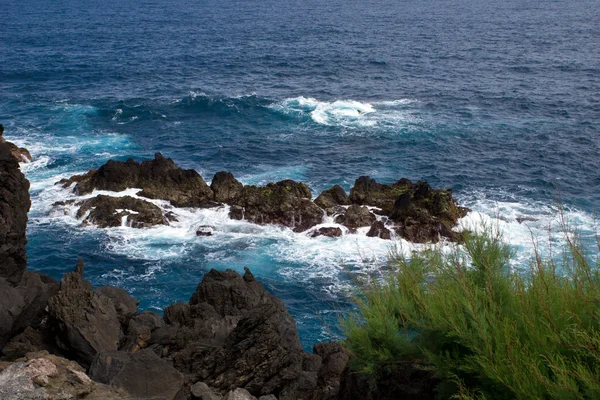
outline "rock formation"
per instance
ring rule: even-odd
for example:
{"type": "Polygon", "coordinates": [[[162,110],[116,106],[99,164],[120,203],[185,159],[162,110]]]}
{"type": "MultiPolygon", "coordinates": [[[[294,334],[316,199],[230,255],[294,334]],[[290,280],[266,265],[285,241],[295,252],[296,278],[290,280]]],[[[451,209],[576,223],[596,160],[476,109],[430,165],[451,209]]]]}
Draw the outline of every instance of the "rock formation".
{"type": "Polygon", "coordinates": [[[169,223],[159,207],[147,201],[134,198],[130,196],[116,197],[101,195],[83,201],[76,215],[78,219],[84,218],[82,224],[94,224],[101,228],[114,227],[118,227],[124,225],[135,228],[144,228],[159,225],[168,225],[169,223]]]}
{"type": "Polygon", "coordinates": [[[0,125],[0,143],[5,144],[8,149],[15,159],[19,162],[23,162],[27,163],[32,161],[32,157],[29,151],[25,148],[19,147],[13,143],[8,141],[3,137],[4,129],[3,125],[0,125]]]}

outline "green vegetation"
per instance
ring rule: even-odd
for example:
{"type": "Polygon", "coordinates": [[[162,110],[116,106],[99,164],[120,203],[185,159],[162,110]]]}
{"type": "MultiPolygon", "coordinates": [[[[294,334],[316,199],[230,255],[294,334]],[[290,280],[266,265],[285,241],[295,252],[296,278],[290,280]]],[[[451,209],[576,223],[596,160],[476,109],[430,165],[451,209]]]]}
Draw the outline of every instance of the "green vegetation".
{"type": "Polygon", "coordinates": [[[574,235],[565,235],[565,250],[559,263],[536,254],[528,272],[514,272],[510,266],[513,255],[497,231],[488,227],[485,234],[465,234],[464,245],[445,255],[438,247],[404,259],[395,252],[390,261],[391,269],[382,281],[365,286],[358,299],[359,314],[342,321],[347,337],[347,346],[354,356],[352,368],[367,378],[376,390],[379,377],[389,375],[408,363],[431,371],[435,378],[437,397],[441,399],[600,399],[600,275],[598,262],[590,262],[574,235]]]}

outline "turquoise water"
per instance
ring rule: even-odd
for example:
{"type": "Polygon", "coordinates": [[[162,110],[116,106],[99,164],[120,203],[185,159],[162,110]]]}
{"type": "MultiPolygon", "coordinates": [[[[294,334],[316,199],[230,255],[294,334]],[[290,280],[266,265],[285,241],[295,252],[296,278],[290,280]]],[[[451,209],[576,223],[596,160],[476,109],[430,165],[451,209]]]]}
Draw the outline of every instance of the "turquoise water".
{"type": "Polygon", "coordinates": [[[147,230],[82,228],[74,217],[52,209],[52,202],[70,197],[69,192],[53,186],[56,180],[97,167],[110,158],[149,158],[158,150],[184,167],[197,169],[208,182],[216,171],[228,170],[245,183],[259,184],[287,178],[306,181],[315,195],[336,182],[348,190],[360,174],[389,182],[403,177],[428,180],[435,187],[452,187],[459,201],[475,210],[461,222],[466,225],[483,219],[499,224],[518,253],[516,266],[523,266],[532,255],[532,233],[548,249],[548,227],[553,231],[550,243],[557,245],[557,197],[566,205],[566,216],[591,245],[600,193],[600,9],[595,1],[551,2],[395,1],[263,2],[105,1],[19,2],[7,0],[0,6],[4,16],[0,31],[0,121],[6,128],[5,137],[29,148],[36,160],[22,168],[32,183],[32,207],[28,232],[30,266],[57,277],[74,267],[77,257],[87,260],[86,274],[94,285],[119,285],[141,300],[141,307],[158,310],[171,302],[188,299],[205,272],[212,268],[250,268],[272,293],[282,298],[296,319],[304,346],[337,335],[337,313],[348,309],[354,277],[371,274],[384,266],[390,242],[357,235],[315,239],[276,227],[261,227],[227,219],[225,210],[175,210],[182,218],[178,225],[147,230]],[[195,227],[207,224],[218,227],[213,237],[195,237],[195,227]],[[519,216],[536,219],[519,225],[519,216]]]}

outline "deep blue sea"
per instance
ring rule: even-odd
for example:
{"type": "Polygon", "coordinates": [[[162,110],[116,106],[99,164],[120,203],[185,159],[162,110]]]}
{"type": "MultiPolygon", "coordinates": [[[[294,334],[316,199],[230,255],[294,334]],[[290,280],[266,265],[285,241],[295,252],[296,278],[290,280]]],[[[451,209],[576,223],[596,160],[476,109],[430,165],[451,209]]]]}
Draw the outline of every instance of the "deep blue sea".
{"type": "MultiPolygon", "coordinates": [[[[355,279],[383,268],[391,242],[359,235],[315,239],[277,227],[261,227],[228,219],[224,210],[177,210],[182,222],[169,227],[137,230],[126,227],[108,230],[80,226],[72,213],[56,212],[50,204],[71,195],[52,184],[60,179],[101,165],[110,158],[150,158],[158,150],[184,167],[197,169],[208,182],[216,171],[228,170],[245,183],[259,184],[289,178],[306,182],[315,194],[337,182],[348,190],[359,175],[369,175],[385,183],[405,178],[426,180],[436,187],[451,187],[461,203],[474,209],[461,224],[486,221],[498,224],[517,253],[517,265],[525,265],[533,253],[532,235],[544,250],[558,242],[557,199],[565,206],[565,216],[591,244],[600,197],[600,5],[598,0],[544,1],[406,0],[344,0],[182,1],[0,0],[0,120],[7,138],[30,149],[36,161],[21,167],[31,181],[32,206],[28,231],[29,266],[57,277],[74,268],[78,256],[86,260],[86,275],[95,286],[110,284],[126,288],[147,309],[159,310],[171,302],[187,300],[209,268],[250,268],[272,293],[282,298],[296,319],[305,348],[337,334],[337,313],[347,311],[355,279]],[[213,237],[195,237],[195,227],[206,224],[217,226],[213,237]],[[535,219],[520,224],[519,217],[535,219]]],[[[415,248],[403,241],[403,250],[415,248]]]]}

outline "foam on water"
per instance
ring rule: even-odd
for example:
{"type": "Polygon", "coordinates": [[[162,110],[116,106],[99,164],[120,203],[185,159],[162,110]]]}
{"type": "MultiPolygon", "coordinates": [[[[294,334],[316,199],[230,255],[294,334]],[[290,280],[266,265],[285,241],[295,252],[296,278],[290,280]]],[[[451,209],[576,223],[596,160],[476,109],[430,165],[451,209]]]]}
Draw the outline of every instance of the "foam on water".
{"type": "Polygon", "coordinates": [[[300,96],[282,101],[271,105],[270,107],[280,113],[298,118],[303,118],[309,116],[312,121],[322,126],[336,126],[346,128],[360,128],[387,127],[401,123],[410,124],[416,122],[417,118],[410,113],[410,107],[418,102],[408,99],[402,99],[369,103],[351,100],[320,101],[314,98],[300,96]]]}

